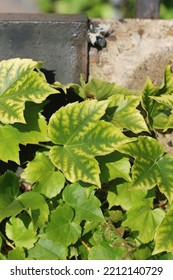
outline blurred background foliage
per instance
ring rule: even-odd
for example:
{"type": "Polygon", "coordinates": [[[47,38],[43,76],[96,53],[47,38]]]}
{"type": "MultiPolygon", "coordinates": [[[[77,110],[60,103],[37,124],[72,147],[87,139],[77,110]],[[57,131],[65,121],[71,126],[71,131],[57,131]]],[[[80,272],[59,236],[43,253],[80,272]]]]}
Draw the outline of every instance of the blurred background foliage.
{"type": "MultiPolygon", "coordinates": [[[[115,19],[124,18],[134,18],[134,10],[135,0],[37,0],[39,4],[41,11],[48,13],[62,13],[66,14],[85,13],[90,18],[117,18],[115,19]]],[[[160,19],[173,19],[173,0],[160,0],[160,19]]]]}

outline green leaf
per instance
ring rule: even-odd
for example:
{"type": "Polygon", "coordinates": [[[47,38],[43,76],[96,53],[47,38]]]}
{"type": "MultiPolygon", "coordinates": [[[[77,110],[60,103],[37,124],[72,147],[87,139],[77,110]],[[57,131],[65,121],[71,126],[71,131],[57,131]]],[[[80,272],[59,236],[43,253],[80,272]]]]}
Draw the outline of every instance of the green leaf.
{"type": "Polygon", "coordinates": [[[31,144],[37,144],[40,142],[50,141],[49,140],[47,133],[47,126],[45,118],[38,112],[42,109],[40,105],[29,102],[27,102],[25,112],[26,124],[16,123],[18,124],[0,126],[0,159],[5,162],[7,162],[10,160],[20,164],[19,157],[19,144],[24,144],[22,145],[31,144]],[[32,115],[31,113],[32,110],[32,115]],[[5,153],[3,152],[6,151],[5,153]]]}
{"type": "Polygon", "coordinates": [[[164,76],[164,80],[163,84],[160,88],[154,86],[149,78],[147,79],[142,95],[142,105],[147,114],[148,120],[148,122],[151,128],[156,127],[154,128],[164,129],[164,125],[168,117],[169,113],[168,107],[171,106],[171,102],[169,97],[168,97],[173,91],[173,76],[170,65],[169,65],[165,67],[164,76]],[[163,125],[161,128],[161,124],[159,120],[158,122],[158,117],[161,113],[162,115],[162,119],[163,125]],[[166,96],[165,98],[163,97],[166,96]],[[163,121],[164,118],[164,123],[163,121]]]}
{"type": "Polygon", "coordinates": [[[46,230],[46,234],[47,238],[59,244],[63,244],[65,247],[75,243],[77,241],[81,234],[81,228],[78,224],[73,221],[74,219],[74,212],[70,206],[66,205],[60,205],[51,213],[50,220],[48,223],[46,230]]]}
{"type": "Polygon", "coordinates": [[[162,88],[162,89],[164,92],[170,94],[168,93],[172,93],[173,89],[173,77],[172,68],[171,64],[169,65],[167,65],[164,70],[164,82],[162,88]]]}
{"type": "Polygon", "coordinates": [[[23,205],[25,210],[29,213],[32,219],[33,224],[35,229],[44,226],[45,222],[47,222],[49,214],[49,210],[48,205],[45,199],[41,194],[31,191],[30,192],[26,192],[21,195],[17,198],[17,202],[18,201],[23,205]]]}
{"type": "Polygon", "coordinates": [[[115,83],[112,83],[101,80],[94,78],[92,78],[87,84],[83,84],[80,88],[80,86],[74,87],[76,91],[79,95],[80,96],[85,99],[88,98],[95,98],[98,100],[107,100],[110,96],[119,94],[124,95],[128,95],[139,94],[138,92],[125,88],[115,83]]]}
{"type": "Polygon", "coordinates": [[[35,245],[35,246],[28,251],[29,257],[38,260],[65,260],[67,255],[67,248],[64,247],[63,244],[57,244],[55,243],[51,240],[39,239],[39,240],[35,245]]]}
{"type": "Polygon", "coordinates": [[[33,228],[32,223],[30,224],[28,228],[26,228],[24,224],[19,218],[11,217],[9,221],[6,225],[6,234],[9,239],[14,241],[15,245],[21,247],[23,247],[29,249],[34,246],[34,244],[37,240],[36,233],[33,228]]]}
{"type": "Polygon", "coordinates": [[[131,182],[130,171],[131,166],[130,165],[129,158],[124,155],[119,153],[119,152],[116,151],[106,156],[96,158],[98,159],[98,160],[101,172],[100,177],[101,177],[101,181],[102,183],[106,183],[116,178],[122,178],[125,180],[131,182]]]}
{"type": "Polygon", "coordinates": [[[154,238],[155,242],[155,247],[153,253],[153,254],[157,254],[161,252],[167,251],[168,252],[173,252],[173,234],[172,236],[173,228],[173,210],[169,210],[166,214],[161,224],[157,227],[154,238]]]}
{"type": "Polygon", "coordinates": [[[11,172],[7,172],[2,176],[0,178],[0,221],[7,217],[14,216],[18,214],[23,210],[28,211],[29,213],[32,217],[35,228],[40,227],[45,224],[48,218],[49,213],[49,209],[47,204],[43,196],[38,193],[32,192],[26,192],[22,194],[20,194],[19,189],[19,185],[18,178],[15,174],[11,172]]]}
{"type": "Polygon", "coordinates": [[[21,133],[20,138],[21,144],[28,144],[28,143],[32,144],[36,144],[40,142],[44,142],[49,141],[47,130],[47,123],[45,118],[41,113],[46,102],[44,102],[41,104],[35,104],[32,102],[26,102],[25,104],[25,108],[24,115],[26,122],[25,124],[19,123],[14,124],[13,127],[14,127],[21,133]]]}
{"type": "Polygon", "coordinates": [[[12,199],[17,197],[20,193],[19,186],[19,178],[11,171],[7,171],[5,174],[0,176],[0,198],[3,194],[12,198],[12,199]]]}
{"type": "Polygon", "coordinates": [[[162,104],[166,105],[168,107],[172,110],[173,108],[173,94],[168,94],[170,95],[166,94],[164,94],[159,96],[154,97],[156,96],[151,96],[151,98],[162,104]]]}
{"type": "Polygon", "coordinates": [[[7,162],[10,160],[15,162],[19,164],[19,143],[21,138],[19,137],[21,136],[17,129],[11,126],[7,125],[5,126],[0,126],[0,159],[5,162],[7,162]]]}
{"type": "Polygon", "coordinates": [[[114,181],[111,186],[108,192],[107,200],[109,204],[109,208],[120,205],[123,209],[128,210],[135,205],[135,206],[139,206],[140,204],[144,202],[144,197],[146,196],[147,192],[146,190],[134,190],[130,188],[130,183],[125,182],[120,184],[116,184],[114,181]]]}
{"type": "Polygon", "coordinates": [[[169,115],[169,116],[166,120],[163,126],[161,127],[164,127],[163,132],[164,132],[171,128],[172,130],[173,126],[173,111],[171,111],[171,115],[169,115]]]}
{"type": "Polygon", "coordinates": [[[20,194],[19,189],[19,184],[17,176],[12,172],[9,171],[0,177],[0,221],[4,220],[3,219],[12,215],[16,215],[21,212],[24,208],[23,204],[19,201],[18,202],[17,198],[20,194]]]}
{"type": "Polygon", "coordinates": [[[1,253],[0,254],[0,260],[7,260],[6,256],[1,253]]]}
{"type": "Polygon", "coordinates": [[[3,241],[2,242],[1,234],[0,236],[0,249],[1,249],[3,241]]]}
{"type": "Polygon", "coordinates": [[[64,190],[62,195],[65,202],[67,204],[73,208],[75,212],[75,216],[74,221],[78,223],[79,223],[83,220],[91,220],[100,222],[104,221],[104,217],[101,211],[100,206],[101,206],[100,202],[96,197],[93,190],[89,190],[88,188],[84,188],[78,183],[73,183],[75,184],[68,185],[64,190]]]}
{"type": "Polygon", "coordinates": [[[9,252],[8,256],[8,260],[25,260],[25,253],[24,248],[20,247],[16,247],[15,249],[9,252]]]}
{"type": "Polygon", "coordinates": [[[141,205],[138,207],[135,206],[129,209],[127,213],[127,218],[123,223],[122,225],[130,228],[131,230],[136,232],[137,238],[140,242],[145,243],[147,243],[153,240],[157,226],[161,223],[163,218],[165,214],[163,210],[159,209],[155,209],[153,210],[148,206],[145,203],[143,206],[141,205]]]}
{"type": "Polygon", "coordinates": [[[147,116],[147,120],[150,127],[151,128],[153,128],[153,118],[157,115],[159,111],[159,107],[157,102],[153,99],[152,100],[151,96],[158,96],[160,92],[160,88],[159,87],[155,87],[152,83],[150,79],[151,78],[147,78],[147,80],[144,89],[142,93],[142,98],[141,102],[142,106],[146,112],[147,116]]]}
{"type": "Polygon", "coordinates": [[[136,96],[126,96],[121,100],[120,104],[117,104],[117,98],[116,96],[114,100],[114,96],[111,98],[112,102],[108,108],[112,114],[109,117],[109,111],[108,112],[107,114],[113,124],[117,127],[121,129],[125,128],[123,129],[129,130],[135,133],[139,133],[143,131],[148,131],[148,129],[143,117],[138,109],[136,109],[140,102],[140,98],[136,96]]]}
{"type": "Polygon", "coordinates": [[[108,244],[109,243],[103,242],[102,243],[94,246],[90,249],[88,257],[88,260],[121,260],[124,253],[123,247],[113,247],[108,244]]]}
{"type": "Polygon", "coordinates": [[[126,242],[122,237],[120,232],[122,231],[118,229],[117,229],[110,223],[101,223],[95,233],[94,232],[93,238],[91,242],[94,246],[89,250],[88,259],[97,260],[117,260],[128,259],[128,246],[126,242]]]}
{"type": "Polygon", "coordinates": [[[152,98],[158,102],[162,105],[159,105],[163,107],[159,114],[153,118],[153,122],[156,129],[162,129],[164,133],[167,129],[168,129],[173,127],[173,96],[172,94],[168,95],[165,94],[158,97],[150,97],[152,98]]]}
{"type": "Polygon", "coordinates": [[[151,252],[152,252],[147,243],[146,247],[143,243],[142,246],[141,246],[138,248],[137,249],[133,254],[134,258],[134,260],[146,260],[151,258],[151,252]]]}
{"type": "Polygon", "coordinates": [[[50,86],[40,74],[39,72],[33,70],[36,68],[40,68],[41,64],[40,62],[36,62],[30,59],[22,59],[16,58],[14,59],[5,60],[0,62],[0,121],[7,124],[10,123],[12,124],[16,122],[26,123],[23,114],[26,101],[31,101],[35,103],[41,103],[48,95],[58,92],[50,86]]]}
{"type": "Polygon", "coordinates": [[[161,191],[166,195],[170,202],[173,200],[173,157],[170,155],[165,155],[164,150],[161,144],[156,140],[152,138],[145,136],[139,136],[137,142],[130,143],[122,148],[121,151],[129,154],[135,158],[135,162],[132,168],[132,181],[131,188],[136,189],[150,189],[158,185],[161,191]]]}
{"type": "Polygon", "coordinates": [[[104,155],[110,153],[125,143],[133,140],[124,136],[120,131],[115,129],[113,125],[104,121],[98,121],[104,114],[109,101],[104,101],[88,100],[81,103],[73,103],[62,108],[51,117],[48,128],[49,130],[49,136],[52,142],[56,144],[56,146],[52,147],[50,151],[50,158],[54,165],[61,170],[62,170],[66,178],[71,182],[75,182],[79,180],[100,186],[99,172],[100,174],[98,163],[94,157],[100,155],[104,155]]]}
{"type": "Polygon", "coordinates": [[[55,167],[47,156],[43,153],[41,153],[37,152],[35,157],[33,161],[29,162],[27,166],[22,174],[22,178],[31,183],[36,183],[33,188],[34,192],[39,192],[45,195],[46,197],[51,198],[55,196],[60,193],[60,192],[63,188],[65,183],[65,179],[63,175],[60,171],[55,171],[55,167]]]}

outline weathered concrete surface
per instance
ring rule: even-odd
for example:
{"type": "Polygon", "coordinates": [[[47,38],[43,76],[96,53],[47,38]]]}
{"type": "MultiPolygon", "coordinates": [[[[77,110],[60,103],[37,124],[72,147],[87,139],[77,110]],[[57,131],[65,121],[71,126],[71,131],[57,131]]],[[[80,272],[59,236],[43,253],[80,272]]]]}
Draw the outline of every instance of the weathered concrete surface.
{"type": "Polygon", "coordinates": [[[82,15],[67,15],[45,14],[0,14],[0,60],[17,57],[24,58],[30,58],[44,62],[43,67],[48,71],[50,83],[54,80],[64,83],[73,82],[79,82],[80,74],[83,73],[85,77],[87,76],[88,56],[88,41],[87,37],[88,27],[88,20],[86,16],[82,15]]]}
{"type": "Polygon", "coordinates": [[[116,82],[121,85],[125,86],[132,89],[142,89],[146,80],[147,76],[150,76],[155,85],[159,85],[162,81],[164,68],[166,64],[168,64],[171,58],[173,58],[173,20],[142,20],[126,19],[122,21],[106,20],[107,21],[93,20],[94,23],[110,24],[110,35],[107,39],[107,47],[99,51],[93,48],[90,49],[90,73],[89,78],[96,77],[112,82],[116,82]]]}

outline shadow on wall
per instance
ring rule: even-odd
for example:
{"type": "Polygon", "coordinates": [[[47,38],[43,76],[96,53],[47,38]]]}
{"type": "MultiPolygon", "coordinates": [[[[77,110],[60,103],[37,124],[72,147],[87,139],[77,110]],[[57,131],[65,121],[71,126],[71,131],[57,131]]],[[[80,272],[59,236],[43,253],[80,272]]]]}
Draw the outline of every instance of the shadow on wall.
{"type": "Polygon", "coordinates": [[[0,3],[0,13],[36,13],[40,12],[37,2],[38,1],[32,0],[1,0],[0,3]]]}

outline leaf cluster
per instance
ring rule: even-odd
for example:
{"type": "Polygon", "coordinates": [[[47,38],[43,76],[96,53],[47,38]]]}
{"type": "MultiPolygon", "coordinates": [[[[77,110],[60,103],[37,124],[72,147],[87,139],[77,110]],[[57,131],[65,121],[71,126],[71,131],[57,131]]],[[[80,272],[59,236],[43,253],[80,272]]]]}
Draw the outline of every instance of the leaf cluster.
{"type": "Polygon", "coordinates": [[[42,63],[27,59],[17,59],[0,61],[0,200],[0,258],[9,260],[18,259],[52,260],[75,259],[105,259],[109,260],[138,259],[173,259],[173,156],[165,151],[164,147],[157,139],[158,132],[164,134],[172,132],[173,124],[173,77],[171,65],[166,66],[163,84],[159,87],[154,86],[149,78],[141,92],[133,91],[122,87],[114,83],[110,83],[96,79],[92,79],[86,84],[81,77],[81,85],[71,84],[64,85],[58,82],[50,85],[41,71],[42,63]]]}

